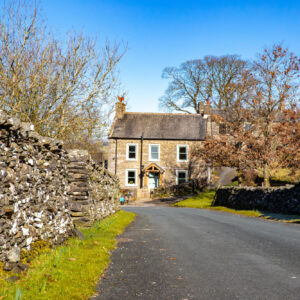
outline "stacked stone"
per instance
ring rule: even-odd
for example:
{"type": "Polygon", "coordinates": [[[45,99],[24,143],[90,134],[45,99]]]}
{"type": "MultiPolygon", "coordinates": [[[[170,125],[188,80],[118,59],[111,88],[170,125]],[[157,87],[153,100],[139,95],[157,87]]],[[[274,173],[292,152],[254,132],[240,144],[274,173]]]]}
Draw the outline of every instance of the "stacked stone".
{"type": "Polygon", "coordinates": [[[69,182],[70,188],[68,194],[69,198],[70,210],[70,214],[76,226],[91,226],[94,221],[92,210],[93,210],[92,206],[93,204],[89,196],[90,192],[89,179],[89,161],[90,159],[87,151],[83,150],[69,150],[69,161],[68,168],[69,182]]]}
{"type": "Polygon", "coordinates": [[[119,208],[120,187],[118,178],[113,174],[104,168],[100,167],[91,161],[90,168],[90,172],[89,185],[91,188],[90,200],[91,199],[93,203],[93,217],[95,220],[99,220],[107,216],[116,212],[119,208]]]}
{"type": "Polygon", "coordinates": [[[60,141],[39,136],[30,124],[22,123],[17,118],[11,118],[0,110],[0,261],[12,260],[16,262],[21,248],[30,248],[31,243],[40,240],[47,240],[53,243],[60,243],[72,234],[73,224],[68,208],[68,190],[67,171],[68,155],[60,141]]]}
{"type": "Polygon", "coordinates": [[[97,220],[99,220],[115,212],[119,206],[118,198],[119,192],[119,183],[117,178],[106,170],[96,165],[91,159],[87,151],[81,150],[71,150],[69,153],[69,161],[68,169],[70,189],[68,193],[70,206],[70,213],[75,225],[78,226],[90,226],[97,220]]]}
{"type": "Polygon", "coordinates": [[[276,188],[250,187],[226,187],[218,189],[216,193],[216,199],[214,203],[215,206],[223,206],[236,209],[247,210],[252,210],[252,209],[285,214],[291,214],[300,215],[300,182],[294,186],[276,188]]]}
{"type": "Polygon", "coordinates": [[[29,249],[33,242],[41,240],[48,241],[53,244],[59,244],[74,233],[74,224],[88,226],[92,225],[96,221],[118,210],[118,199],[119,183],[117,179],[106,171],[96,166],[91,160],[87,152],[83,151],[74,151],[70,153],[64,150],[62,142],[54,139],[42,137],[35,132],[31,124],[21,123],[17,118],[11,118],[0,110],[0,261],[11,264],[16,264],[20,259],[20,252],[22,248],[29,249]]]}

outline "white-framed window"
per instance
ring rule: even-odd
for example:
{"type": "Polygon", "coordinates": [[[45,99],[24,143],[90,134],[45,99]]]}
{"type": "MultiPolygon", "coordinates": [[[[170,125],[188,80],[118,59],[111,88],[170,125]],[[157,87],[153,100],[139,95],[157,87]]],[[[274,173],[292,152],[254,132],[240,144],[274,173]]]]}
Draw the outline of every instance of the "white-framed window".
{"type": "Polygon", "coordinates": [[[186,170],[176,170],[176,178],[177,184],[186,183],[188,180],[188,171],[186,170]]]}
{"type": "Polygon", "coordinates": [[[126,169],[126,180],[125,185],[128,186],[137,186],[137,170],[135,169],[126,169]]]}
{"type": "Polygon", "coordinates": [[[188,145],[177,145],[177,161],[180,162],[187,162],[188,160],[188,145]]]}
{"type": "Polygon", "coordinates": [[[158,144],[150,144],[149,147],[149,161],[159,161],[160,159],[160,145],[158,144]]]}
{"type": "Polygon", "coordinates": [[[138,156],[138,145],[136,144],[126,144],[126,158],[127,160],[131,160],[136,161],[138,156]]]}

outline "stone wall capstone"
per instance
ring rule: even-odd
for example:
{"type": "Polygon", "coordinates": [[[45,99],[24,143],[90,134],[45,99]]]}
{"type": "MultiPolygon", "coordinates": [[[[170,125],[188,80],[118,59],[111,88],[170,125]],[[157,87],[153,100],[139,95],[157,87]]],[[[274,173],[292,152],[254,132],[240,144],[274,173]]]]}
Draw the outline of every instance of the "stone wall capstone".
{"type": "Polygon", "coordinates": [[[259,210],[277,213],[288,214],[300,214],[300,182],[294,186],[282,187],[277,188],[273,187],[269,188],[259,187],[224,187],[217,190],[215,198],[214,206],[224,206],[230,208],[242,210],[259,210]]]}
{"type": "Polygon", "coordinates": [[[53,244],[60,244],[74,233],[74,225],[90,225],[94,222],[116,211],[119,207],[118,198],[119,184],[118,179],[107,171],[102,169],[94,164],[86,153],[73,151],[69,153],[65,150],[61,141],[54,139],[42,137],[34,131],[33,125],[26,123],[22,123],[16,118],[12,118],[0,110],[0,261],[15,263],[20,261],[20,249],[30,249],[32,243],[41,240],[47,241],[53,244]]]}

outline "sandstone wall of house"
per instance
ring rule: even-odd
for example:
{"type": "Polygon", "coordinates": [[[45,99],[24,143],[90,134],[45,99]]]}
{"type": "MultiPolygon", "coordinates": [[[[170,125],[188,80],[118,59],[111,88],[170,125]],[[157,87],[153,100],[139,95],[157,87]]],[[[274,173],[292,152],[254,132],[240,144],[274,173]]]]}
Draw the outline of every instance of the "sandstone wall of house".
{"type": "MultiPolygon", "coordinates": [[[[203,163],[197,159],[196,161],[191,160],[191,152],[194,146],[202,145],[203,141],[191,141],[157,140],[143,140],[143,148],[142,163],[145,168],[150,164],[155,163],[166,171],[163,174],[163,185],[176,185],[176,170],[188,170],[191,177],[201,179],[207,177],[207,169],[203,163]],[[188,156],[189,160],[186,162],[177,162],[177,145],[188,145],[188,156]],[[150,161],[149,148],[150,144],[155,145],[160,145],[160,159],[157,161],[150,161]]],[[[117,142],[117,170],[116,174],[120,180],[120,184],[122,188],[135,189],[140,186],[140,179],[137,175],[137,183],[136,187],[126,187],[126,170],[129,169],[137,170],[137,174],[140,175],[140,164],[141,140],[119,139],[117,142]],[[138,149],[137,154],[137,160],[126,160],[126,144],[136,144],[138,149]]],[[[110,138],[109,143],[109,157],[108,161],[109,171],[114,174],[115,172],[115,157],[116,141],[110,138]]]]}
{"type": "Polygon", "coordinates": [[[300,214],[300,182],[294,186],[275,188],[251,187],[226,187],[218,189],[216,193],[216,199],[214,205],[217,206],[225,206],[231,208],[243,210],[250,210],[254,209],[277,213],[290,214],[300,214]]]}
{"type": "Polygon", "coordinates": [[[47,240],[54,244],[63,242],[66,238],[73,234],[74,224],[81,213],[85,213],[88,204],[88,214],[83,215],[89,220],[81,223],[89,224],[115,211],[118,207],[118,203],[115,198],[118,192],[118,181],[109,173],[96,167],[89,159],[85,163],[72,152],[70,156],[59,140],[42,137],[35,132],[32,125],[25,123],[21,123],[18,119],[9,117],[0,110],[0,261],[6,261],[15,262],[19,260],[20,248],[30,249],[32,243],[39,240],[47,240]]]}

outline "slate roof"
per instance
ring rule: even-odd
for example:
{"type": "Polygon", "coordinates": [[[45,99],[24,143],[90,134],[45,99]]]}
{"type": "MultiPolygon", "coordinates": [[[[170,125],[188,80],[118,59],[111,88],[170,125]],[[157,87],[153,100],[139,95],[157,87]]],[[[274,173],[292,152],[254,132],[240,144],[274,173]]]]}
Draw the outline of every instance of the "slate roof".
{"type": "Polygon", "coordinates": [[[133,113],[125,112],[124,117],[115,121],[109,138],[134,139],[140,139],[141,135],[143,134],[144,139],[173,140],[204,140],[206,136],[206,121],[201,115],[197,114],[149,113],[133,113]]]}

